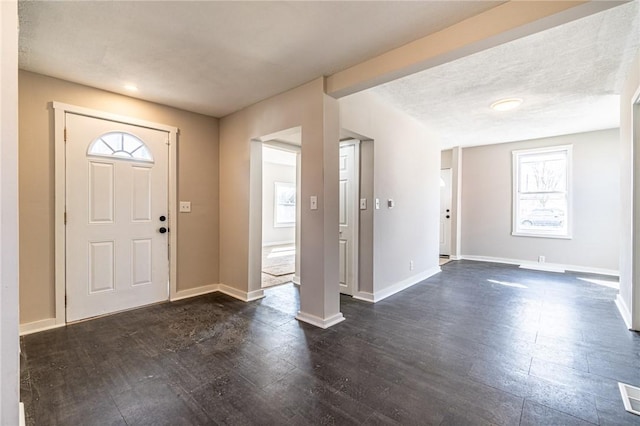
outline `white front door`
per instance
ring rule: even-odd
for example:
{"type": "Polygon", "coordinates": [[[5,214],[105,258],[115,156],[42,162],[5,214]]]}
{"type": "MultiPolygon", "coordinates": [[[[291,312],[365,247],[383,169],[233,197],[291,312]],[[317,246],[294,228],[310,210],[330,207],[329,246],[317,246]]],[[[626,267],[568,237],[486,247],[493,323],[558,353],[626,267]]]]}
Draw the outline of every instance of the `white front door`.
{"type": "Polygon", "coordinates": [[[449,256],[451,251],[451,215],[452,193],[452,182],[451,169],[441,169],[440,214],[440,255],[444,255],[449,256]]]}
{"type": "Polygon", "coordinates": [[[339,157],[339,272],[340,293],[353,295],[357,274],[357,236],[358,194],[358,181],[356,147],[355,143],[341,145],[339,157]]]}
{"type": "Polygon", "coordinates": [[[70,113],[66,113],[66,279],[67,321],[74,321],[167,300],[169,292],[168,225],[168,132],[70,113]]]}

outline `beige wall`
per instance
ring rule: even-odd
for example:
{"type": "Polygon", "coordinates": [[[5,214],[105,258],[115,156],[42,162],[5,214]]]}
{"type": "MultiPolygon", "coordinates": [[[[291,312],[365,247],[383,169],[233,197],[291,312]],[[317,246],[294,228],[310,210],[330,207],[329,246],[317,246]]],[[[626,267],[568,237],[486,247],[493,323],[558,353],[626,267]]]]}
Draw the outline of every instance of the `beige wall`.
{"type": "Polygon", "coordinates": [[[338,143],[337,102],[325,96],[323,79],[318,79],[304,85],[251,106],[221,119],[220,126],[220,167],[221,283],[252,297],[260,293],[261,234],[262,220],[261,151],[258,140],[273,133],[300,126],[302,130],[301,167],[301,193],[299,198],[302,208],[299,228],[301,233],[300,249],[301,301],[301,312],[323,321],[339,314],[339,297],[337,268],[338,226],[338,143]],[[318,196],[318,210],[308,210],[310,195],[318,196]]]}
{"type": "Polygon", "coordinates": [[[178,216],[178,291],[219,282],[218,169],[218,119],[184,111],[20,70],[19,79],[19,154],[20,158],[19,181],[20,213],[20,290],[21,324],[54,317],[54,158],[53,113],[49,103],[55,101],[178,127],[180,131],[178,138],[178,198],[192,202],[192,212],[178,216]]]}
{"type": "Polygon", "coordinates": [[[620,241],[620,298],[626,319],[635,330],[640,330],[640,243],[637,239],[637,230],[640,225],[640,177],[633,170],[640,170],[640,105],[632,103],[639,101],[636,97],[640,92],[640,55],[633,61],[633,67],[626,80],[621,95],[620,145],[621,153],[621,211],[620,222],[621,228],[620,241]]]}
{"type": "Polygon", "coordinates": [[[614,272],[618,271],[619,222],[614,219],[620,216],[619,189],[619,138],[617,129],[608,130],[511,143],[465,148],[462,163],[462,255],[509,259],[520,261],[537,262],[538,255],[545,255],[547,263],[602,269],[614,272]],[[573,144],[573,210],[572,214],[573,239],[558,239],[512,236],[512,150],[573,144]]]}
{"type": "MultiPolygon", "coordinates": [[[[373,265],[367,266],[368,257],[361,257],[361,271],[373,268],[373,283],[361,280],[360,291],[381,294],[399,284],[412,282],[426,274],[433,273],[438,267],[439,238],[440,150],[439,140],[420,123],[407,115],[389,106],[373,93],[365,92],[342,98],[340,102],[341,127],[348,131],[361,135],[374,141],[366,143],[373,147],[373,197],[380,198],[381,208],[373,211],[373,265]],[[387,206],[387,199],[394,199],[395,205],[391,210],[387,206]],[[414,261],[414,271],[409,268],[409,261],[414,261]]],[[[363,233],[368,229],[365,225],[361,230],[361,240],[366,241],[372,237],[363,233]]],[[[369,200],[369,208],[374,209],[374,200],[369,200]]],[[[361,277],[369,275],[361,272],[361,277]]]]}

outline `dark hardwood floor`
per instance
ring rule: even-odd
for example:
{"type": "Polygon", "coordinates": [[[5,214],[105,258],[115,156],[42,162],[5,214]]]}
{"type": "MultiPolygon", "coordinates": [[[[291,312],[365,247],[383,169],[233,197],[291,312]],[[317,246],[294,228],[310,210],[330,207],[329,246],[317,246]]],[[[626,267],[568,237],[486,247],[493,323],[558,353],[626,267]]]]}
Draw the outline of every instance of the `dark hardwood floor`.
{"type": "Polygon", "coordinates": [[[568,425],[640,425],[640,417],[624,412],[616,381],[640,386],[640,336],[627,330],[614,305],[616,290],[578,278],[610,279],[605,277],[527,271],[510,266],[456,260],[443,266],[443,273],[374,305],[344,297],[340,298],[346,321],[324,331],[292,319],[298,308],[298,290],[290,284],[267,290],[267,298],[246,304],[219,293],[140,309],[27,336],[22,339],[22,395],[29,425],[144,425],[251,424],[270,425],[299,424],[568,425]]]}

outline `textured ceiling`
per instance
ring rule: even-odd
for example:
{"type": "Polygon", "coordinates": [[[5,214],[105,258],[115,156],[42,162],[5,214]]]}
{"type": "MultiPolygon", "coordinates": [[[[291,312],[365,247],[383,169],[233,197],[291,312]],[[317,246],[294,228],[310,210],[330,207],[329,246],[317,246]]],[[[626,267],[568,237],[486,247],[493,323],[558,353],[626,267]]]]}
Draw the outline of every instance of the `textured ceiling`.
{"type": "Polygon", "coordinates": [[[553,136],[615,127],[619,127],[619,97],[621,85],[640,46],[640,8],[637,0],[630,3],[445,64],[427,70],[371,89],[400,109],[406,111],[440,134],[443,148],[497,143],[553,136]],[[489,105],[498,99],[520,97],[525,100],[520,108],[506,112],[497,112],[490,109],[489,105]]]}
{"type": "Polygon", "coordinates": [[[222,116],[323,75],[328,75],[456,23],[497,5],[502,2],[363,2],[311,2],[194,2],[174,1],[152,2],[138,1],[110,2],[42,2],[20,1],[20,68],[55,77],[214,116],[222,116]],[[136,94],[127,93],[122,87],[128,83],[136,83],[140,90],[136,94]]]}
{"type": "MultiPolygon", "coordinates": [[[[213,116],[222,116],[323,75],[333,73],[496,6],[499,2],[472,1],[394,2],[172,2],[44,2],[20,1],[20,68],[213,116]],[[126,83],[136,83],[141,91],[131,94],[123,88],[126,83]]],[[[428,125],[442,137],[442,148],[503,142],[618,127],[620,85],[640,45],[639,0],[630,3],[397,80],[371,90],[428,125]],[[515,111],[496,113],[488,107],[493,101],[507,97],[523,97],[524,104],[515,111]]]]}

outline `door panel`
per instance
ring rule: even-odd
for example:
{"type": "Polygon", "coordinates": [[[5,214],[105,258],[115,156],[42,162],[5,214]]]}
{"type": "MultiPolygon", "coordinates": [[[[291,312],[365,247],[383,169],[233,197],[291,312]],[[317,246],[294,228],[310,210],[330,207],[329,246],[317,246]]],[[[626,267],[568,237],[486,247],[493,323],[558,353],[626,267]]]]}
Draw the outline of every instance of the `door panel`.
{"type": "Polygon", "coordinates": [[[90,161],[89,184],[89,195],[88,193],[90,211],[89,215],[90,219],[90,223],[113,223],[114,219],[114,199],[113,164],[108,164],[90,161]]]}
{"type": "Polygon", "coordinates": [[[152,253],[152,239],[139,239],[132,242],[132,249],[133,257],[132,255],[133,274],[132,285],[140,285],[152,283],[152,262],[153,258],[152,253]]]}
{"type": "Polygon", "coordinates": [[[339,274],[340,292],[345,294],[352,295],[354,291],[356,276],[357,261],[355,247],[357,239],[356,215],[358,214],[357,206],[358,202],[358,187],[356,170],[357,166],[356,150],[354,144],[349,144],[340,146],[339,168],[340,177],[339,184],[339,274]]]}
{"type": "Polygon", "coordinates": [[[67,136],[66,153],[66,267],[67,321],[73,321],[132,308],[168,299],[169,266],[168,261],[168,233],[160,234],[157,229],[168,224],[159,221],[159,216],[168,216],[168,136],[167,132],[68,113],[65,117],[67,136]],[[90,151],[91,147],[99,144],[99,149],[90,151]]]}
{"type": "Polygon", "coordinates": [[[132,201],[132,221],[137,222],[144,221],[148,222],[152,220],[151,215],[152,188],[151,183],[151,169],[147,167],[132,167],[133,180],[132,187],[133,188],[132,201]]]}
{"type": "Polygon", "coordinates": [[[114,241],[103,241],[101,242],[89,242],[89,275],[90,279],[89,286],[89,293],[91,294],[105,291],[114,290],[114,271],[115,267],[114,256],[114,241]]]}
{"type": "Polygon", "coordinates": [[[441,169],[441,179],[440,214],[440,255],[449,256],[451,251],[451,222],[452,186],[451,169],[441,169]]]}

